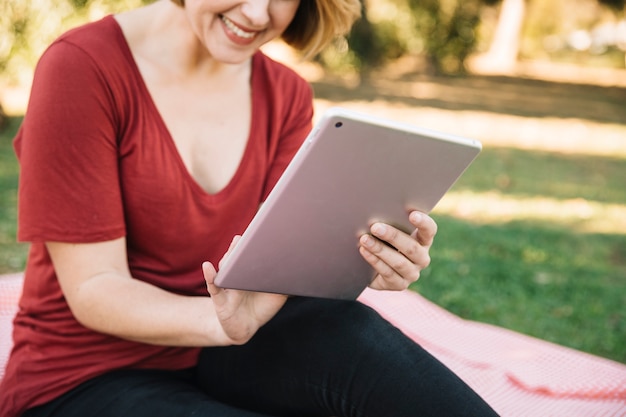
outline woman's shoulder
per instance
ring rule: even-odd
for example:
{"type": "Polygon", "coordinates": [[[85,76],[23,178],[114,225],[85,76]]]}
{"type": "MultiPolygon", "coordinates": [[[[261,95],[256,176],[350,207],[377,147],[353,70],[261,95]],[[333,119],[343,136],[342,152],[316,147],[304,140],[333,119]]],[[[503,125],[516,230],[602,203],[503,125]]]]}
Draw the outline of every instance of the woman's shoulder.
{"type": "Polygon", "coordinates": [[[112,15],[108,15],[98,20],[87,23],[69,30],[57,38],[47,49],[43,56],[58,53],[65,57],[73,51],[75,54],[88,55],[94,60],[105,59],[109,60],[117,53],[122,50],[124,38],[120,28],[116,21],[112,15]]]}
{"type": "Polygon", "coordinates": [[[113,15],[107,15],[97,20],[83,24],[69,30],[60,36],[57,41],[62,41],[74,43],[80,45],[85,45],[91,42],[110,42],[111,38],[120,33],[120,29],[118,24],[113,15]]]}
{"type": "Polygon", "coordinates": [[[124,91],[134,83],[136,76],[133,65],[133,58],[120,27],[112,14],[96,21],[88,23],[70,30],[59,37],[44,51],[37,64],[33,82],[38,84],[46,90],[50,90],[47,84],[53,81],[57,83],[65,83],[69,85],[82,85],[83,90],[88,85],[91,89],[100,84],[104,89],[97,90],[105,94],[112,88],[116,91],[124,91]]]}
{"type": "Polygon", "coordinates": [[[309,88],[309,83],[291,67],[272,58],[261,51],[259,51],[254,56],[254,70],[262,75],[268,81],[275,83],[280,83],[284,85],[289,85],[296,88],[309,88]]]}

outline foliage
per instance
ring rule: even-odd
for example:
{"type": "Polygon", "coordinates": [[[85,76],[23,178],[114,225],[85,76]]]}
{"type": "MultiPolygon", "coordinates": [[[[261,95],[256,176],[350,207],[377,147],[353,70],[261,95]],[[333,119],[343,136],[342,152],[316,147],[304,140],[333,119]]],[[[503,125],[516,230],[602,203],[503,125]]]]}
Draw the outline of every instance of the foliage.
{"type": "MultiPolygon", "coordinates": [[[[485,35],[488,31],[480,30],[495,22],[485,22],[486,11],[496,12],[503,0],[364,0],[370,12],[354,29],[348,38],[349,50],[343,41],[338,48],[330,48],[322,57],[321,61],[332,69],[346,70],[352,67],[363,73],[403,54],[420,54],[426,56],[434,73],[464,73],[466,59],[476,51],[481,42],[483,46],[492,39],[479,39],[480,35],[485,35]],[[403,10],[404,16],[397,14],[380,19],[380,12],[390,9],[403,10]]],[[[529,12],[525,19],[523,48],[528,58],[544,56],[543,43],[547,38],[559,36],[566,38],[573,29],[572,23],[592,22],[597,23],[601,14],[597,5],[604,5],[617,20],[624,15],[625,0],[580,0],[577,7],[570,7],[568,1],[556,0],[533,2],[527,0],[529,12]]],[[[621,66],[624,58],[618,51],[616,60],[609,57],[601,61],[610,66],[621,66]]],[[[605,20],[610,15],[604,14],[605,20]]]]}
{"type": "Polygon", "coordinates": [[[626,7],[626,1],[624,0],[598,0],[599,2],[600,3],[605,5],[608,6],[614,10],[619,11],[623,11],[626,7]]]}
{"type": "Polygon", "coordinates": [[[28,83],[32,75],[30,71],[24,71],[33,68],[38,58],[49,44],[64,31],[70,28],[89,20],[94,20],[107,14],[129,9],[148,2],[152,0],[34,0],[28,1],[0,0],[0,67],[0,73],[5,82],[16,83],[28,83]]]}
{"type": "Polygon", "coordinates": [[[480,20],[481,6],[499,0],[390,0],[386,2],[365,1],[363,11],[363,16],[355,25],[346,40],[341,40],[320,55],[320,61],[330,69],[344,71],[351,67],[357,70],[361,75],[366,77],[371,69],[378,67],[390,60],[412,52],[423,53],[430,62],[432,70],[436,73],[464,73],[464,62],[468,55],[473,52],[476,44],[476,29],[480,20]],[[396,12],[386,19],[380,17],[369,11],[368,5],[380,6],[380,3],[391,3],[396,12]],[[399,19],[398,13],[408,14],[409,18],[399,19]]]}
{"type": "Polygon", "coordinates": [[[325,68],[335,72],[343,73],[355,71],[359,73],[361,81],[367,80],[371,70],[379,67],[391,60],[398,58],[407,52],[407,48],[398,33],[403,28],[395,22],[385,19],[372,21],[365,3],[362,10],[362,16],[354,25],[350,33],[344,38],[338,39],[328,47],[316,58],[325,68]]]}
{"type": "Polygon", "coordinates": [[[480,20],[480,10],[482,2],[478,0],[407,0],[410,7],[414,14],[416,27],[424,42],[425,52],[435,72],[440,73],[464,73],[464,61],[474,49],[477,42],[476,29],[480,20]]]}
{"type": "Polygon", "coordinates": [[[25,264],[28,245],[16,243],[17,225],[17,203],[18,163],[13,151],[12,140],[17,131],[22,119],[8,117],[5,122],[5,127],[0,130],[0,274],[10,272],[23,270],[25,264]]]}
{"type": "MultiPolygon", "coordinates": [[[[474,52],[478,43],[478,29],[484,7],[500,5],[501,0],[364,0],[364,18],[357,23],[348,37],[340,40],[317,58],[329,68],[341,70],[355,70],[366,76],[370,70],[407,53],[420,53],[426,56],[434,72],[441,73],[460,73],[464,71],[464,63],[467,57],[474,52]],[[381,7],[403,10],[390,17],[381,19],[378,12],[381,7]]],[[[34,0],[30,1],[0,0],[0,81],[18,84],[28,84],[32,76],[31,71],[42,52],[59,34],[73,26],[113,13],[139,6],[155,0],[34,0]]],[[[538,13],[529,17],[527,36],[533,38],[540,47],[547,30],[560,26],[550,22],[560,19],[558,13],[538,13]]],[[[626,5],[624,0],[590,0],[586,3],[601,4],[612,10],[615,16],[623,15],[626,5]]],[[[529,2],[534,7],[546,8],[556,1],[544,2],[529,2]]],[[[538,46],[530,49],[536,54],[538,46]]]]}
{"type": "Polygon", "coordinates": [[[384,45],[378,35],[379,31],[373,25],[368,18],[366,9],[364,5],[362,13],[362,18],[357,21],[353,27],[347,39],[350,49],[354,52],[357,67],[366,73],[368,68],[378,66],[384,59],[384,45]]]}

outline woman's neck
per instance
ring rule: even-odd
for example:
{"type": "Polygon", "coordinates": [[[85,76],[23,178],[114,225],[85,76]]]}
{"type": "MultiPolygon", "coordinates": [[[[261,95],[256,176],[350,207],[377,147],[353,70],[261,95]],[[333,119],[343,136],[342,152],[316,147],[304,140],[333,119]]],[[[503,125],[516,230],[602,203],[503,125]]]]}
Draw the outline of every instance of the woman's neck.
{"type": "Polygon", "coordinates": [[[250,61],[239,64],[229,64],[215,60],[209,53],[193,31],[186,17],[183,9],[168,0],[162,0],[144,7],[118,15],[116,17],[136,58],[147,60],[167,74],[173,77],[187,80],[199,76],[219,79],[233,76],[249,69],[250,61]]]}

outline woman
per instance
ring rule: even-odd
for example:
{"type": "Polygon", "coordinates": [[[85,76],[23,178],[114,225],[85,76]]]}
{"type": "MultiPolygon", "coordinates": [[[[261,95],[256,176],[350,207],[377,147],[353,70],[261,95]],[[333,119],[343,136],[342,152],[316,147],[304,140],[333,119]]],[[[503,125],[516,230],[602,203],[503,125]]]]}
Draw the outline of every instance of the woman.
{"type": "MultiPolygon", "coordinates": [[[[295,73],[258,52],[261,45],[280,36],[309,56],[323,48],[333,36],[347,31],[361,8],[356,0],[188,0],[184,5],[164,0],[84,26],[61,36],[43,55],[36,71],[29,107],[14,144],[21,164],[19,200],[19,239],[32,242],[25,277],[24,290],[14,328],[15,345],[1,387],[0,416],[30,416],[339,416],[492,415],[484,402],[448,370],[368,308],[356,302],[332,301],[221,289],[214,285],[215,269],[237,240],[311,128],[312,98],[311,88],[295,73]]],[[[409,215],[417,230],[411,236],[380,223],[359,240],[361,253],[376,272],[373,289],[404,290],[429,263],[428,252],[437,228],[429,216],[415,212],[409,215]]]]}

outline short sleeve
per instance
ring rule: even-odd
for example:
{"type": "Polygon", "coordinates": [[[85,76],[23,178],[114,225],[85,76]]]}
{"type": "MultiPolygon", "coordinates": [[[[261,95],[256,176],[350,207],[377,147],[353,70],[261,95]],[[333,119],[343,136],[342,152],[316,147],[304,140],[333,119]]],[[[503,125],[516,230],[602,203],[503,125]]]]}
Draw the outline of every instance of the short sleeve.
{"type": "Polygon", "coordinates": [[[61,241],[78,243],[107,240],[123,236],[125,232],[123,209],[119,184],[117,130],[114,101],[105,75],[92,58],[78,46],[61,40],[53,44],[40,59],[35,74],[28,108],[22,125],[14,142],[16,153],[20,162],[20,172],[18,198],[18,239],[22,241],[61,241]]]}

